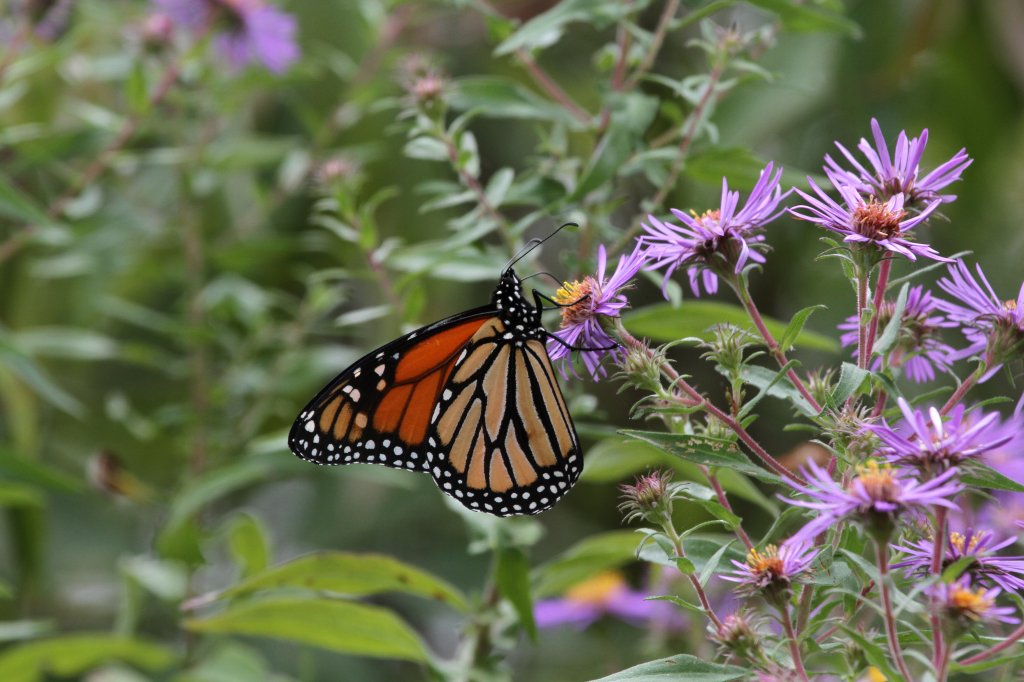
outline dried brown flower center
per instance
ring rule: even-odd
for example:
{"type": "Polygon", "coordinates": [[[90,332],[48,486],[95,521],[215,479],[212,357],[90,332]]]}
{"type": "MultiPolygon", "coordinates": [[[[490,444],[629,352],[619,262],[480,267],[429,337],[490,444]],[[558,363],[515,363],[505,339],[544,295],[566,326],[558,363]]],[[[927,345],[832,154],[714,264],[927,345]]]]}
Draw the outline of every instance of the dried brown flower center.
{"type": "Polygon", "coordinates": [[[554,296],[554,301],[566,307],[562,307],[562,328],[578,324],[593,316],[593,298],[592,294],[596,287],[596,282],[590,277],[585,277],[583,281],[565,282],[561,288],[557,290],[554,296]]]}
{"type": "Polygon", "coordinates": [[[874,240],[882,240],[900,236],[900,222],[907,213],[902,210],[894,212],[887,205],[872,198],[868,203],[861,205],[854,209],[852,213],[854,230],[859,234],[874,240]]]}
{"type": "Polygon", "coordinates": [[[893,502],[897,501],[901,489],[899,484],[893,475],[891,467],[887,465],[881,466],[875,460],[869,460],[866,464],[857,466],[858,477],[854,480],[860,484],[872,500],[893,502]]]}

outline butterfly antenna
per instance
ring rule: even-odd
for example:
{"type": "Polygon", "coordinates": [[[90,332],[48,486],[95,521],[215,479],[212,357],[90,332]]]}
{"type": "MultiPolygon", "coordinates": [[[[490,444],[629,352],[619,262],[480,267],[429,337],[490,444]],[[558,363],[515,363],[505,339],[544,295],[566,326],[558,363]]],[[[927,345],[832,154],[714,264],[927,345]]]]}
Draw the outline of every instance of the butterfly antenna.
{"type": "Polygon", "coordinates": [[[503,272],[506,272],[536,248],[556,235],[563,229],[570,226],[579,227],[577,223],[571,222],[563,224],[557,228],[550,234],[542,239],[535,238],[530,240],[504,267],[503,272]]]}
{"type": "Polygon", "coordinates": [[[522,278],[523,283],[524,282],[534,277],[543,275],[549,277],[558,286],[562,286],[562,282],[556,276],[549,272],[545,271],[540,271],[527,276],[522,278]]]}

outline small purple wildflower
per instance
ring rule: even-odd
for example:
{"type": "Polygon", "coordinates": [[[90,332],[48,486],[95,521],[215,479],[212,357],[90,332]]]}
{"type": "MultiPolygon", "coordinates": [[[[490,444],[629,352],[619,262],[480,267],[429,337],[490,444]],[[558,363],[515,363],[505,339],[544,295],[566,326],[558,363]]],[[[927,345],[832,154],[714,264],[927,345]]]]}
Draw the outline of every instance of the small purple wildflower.
{"type": "Polygon", "coordinates": [[[739,583],[739,590],[746,594],[757,594],[765,591],[777,594],[787,589],[806,572],[817,556],[817,550],[804,544],[785,543],[780,547],[769,545],[761,552],[754,548],[748,552],[745,563],[731,561],[738,570],[728,575],[719,576],[724,580],[739,583]]]}
{"type": "Polygon", "coordinates": [[[782,168],[773,171],[773,164],[769,163],[762,171],[743,208],[738,210],[740,192],[729,191],[727,180],[723,178],[720,206],[701,215],[687,214],[677,209],[671,209],[672,214],[683,224],[678,225],[648,216],[649,224],[643,224],[646,233],[640,240],[648,246],[648,257],[652,262],[648,269],[666,268],[663,286],[663,293],[672,274],[680,267],[686,267],[693,295],[700,296],[701,284],[708,294],[715,294],[718,286],[718,272],[740,273],[748,262],[765,263],[762,253],[765,237],[758,231],[782,212],[776,209],[784,196],[780,187],[782,168]]]}
{"type": "Polygon", "coordinates": [[[787,480],[788,485],[812,499],[808,501],[782,497],[786,503],[811,509],[817,512],[817,516],[800,529],[789,541],[791,543],[813,545],[817,536],[842,519],[852,517],[866,524],[869,530],[888,536],[898,515],[903,512],[937,505],[956,510],[956,506],[950,499],[964,488],[955,478],[957,470],[952,468],[927,481],[921,481],[904,471],[895,471],[887,464],[881,465],[873,459],[856,467],[857,474],[845,488],[833,479],[826,471],[810,460],[803,472],[809,482],[806,486],[787,480]]]}
{"type": "Polygon", "coordinates": [[[259,62],[271,72],[282,73],[299,58],[299,52],[295,39],[297,25],[294,17],[261,0],[153,0],[156,6],[185,28],[197,32],[213,22],[217,22],[218,28],[213,39],[218,52],[231,68],[239,69],[250,63],[259,62]]]}
{"type": "MultiPolygon", "coordinates": [[[[888,364],[893,367],[902,367],[911,380],[918,383],[935,380],[936,369],[942,372],[949,371],[954,349],[940,339],[938,335],[938,329],[960,326],[955,322],[950,321],[943,315],[931,293],[920,286],[914,286],[908,290],[906,302],[900,321],[900,327],[895,345],[888,353],[888,364]]],[[[839,339],[843,346],[857,345],[859,324],[855,314],[837,327],[844,332],[839,339]]],[[[895,301],[886,301],[879,312],[878,329],[885,329],[895,311],[895,301]]],[[[876,371],[881,368],[882,358],[876,357],[871,368],[876,371]]]]}
{"type": "Polygon", "coordinates": [[[958,323],[969,344],[966,348],[955,353],[953,360],[984,354],[988,367],[978,382],[984,382],[996,372],[1010,356],[1021,351],[1024,340],[1024,282],[1016,299],[1002,300],[995,293],[980,267],[975,265],[980,282],[975,278],[961,259],[949,266],[949,277],[940,279],[937,284],[957,302],[936,299],[936,305],[945,312],[950,319],[958,323]]]}
{"type": "Polygon", "coordinates": [[[832,173],[826,173],[847,206],[842,206],[826,194],[812,179],[807,178],[817,198],[796,188],[797,193],[809,203],[788,210],[795,218],[813,222],[824,228],[842,235],[845,242],[874,246],[878,249],[901,255],[915,262],[919,256],[939,261],[949,261],[928,245],[908,239],[910,231],[926,220],[939,204],[938,200],[930,202],[919,214],[909,217],[904,209],[905,195],[897,194],[882,202],[872,197],[865,199],[854,186],[846,184],[832,173]]]}
{"type": "MultiPolygon", "coordinates": [[[[996,552],[1016,542],[1016,538],[1012,537],[991,545],[992,532],[969,529],[965,533],[949,532],[942,559],[942,568],[966,557],[974,559],[964,570],[974,581],[985,584],[994,584],[1004,590],[1018,592],[1024,590],[1024,562],[1024,556],[995,556],[996,552]]],[[[908,558],[893,564],[893,568],[905,568],[905,576],[909,577],[915,572],[920,572],[924,575],[930,574],[935,541],[931,538],[922,538],[906,546],[894,545],[895,549],[907,554],[908,558]]]]}
{"type": "Polygon", "coordinates": [[[598,316],[617,317],[628,302],[622,291],[635,276],[644,264],[646,256],[642,245],[638,241],[632,253],[621,257],[613,274],[606,279],[607,252],[603,244],[599,247],[597,277],[587,276],[581,281],[567,282],[555,293],[554,300],[563,306],[561,328],[547,344],[548,353],[552,361],[564,360],[561,367],[564,376],[572,371],[570,355],[572,348],[587,348],[580,353],[589,374],[596,380],[606,373],[600,362],[607,355],[618,361],[621,357],[621,351],[616,343],[601,326],[598,316]]]}
{"type": "Polygon", "coordinates": [[[1002,591],[999,587],[988,589],[982,587],[972,588],[969,576],[964,576],[952,583],[938,583],[929,590],[943,608],[948,618],[963,624],[969,624],[985,620],[989,620],[1012,624],[1020,622],[1014,615],[1016,610],[1011,607],[999,607],[995,605],[995,599],[1002,591]]]}
{"type": "Polygon", "coordinates": [[[861,164],[850,151],[837,141],[836,145],[854,170],[849,172],[827,154],[825,158],[827,171],[845,185],[853,186],[863,193],[888,198],[903,193],[908,205],[934,202],[947,203],[956,199],[955,195],[941,194],[940,190],[961,179],[962,173],[973,161],[967,154],[965,149],[961,149],[950,159],[919,179],[921,159],[928,141],[928,130],[924,129],[919,137],[909,139],[905,131],[901,131],[897,138],[895,153],[891,156],[877,120],[872,117],[871,126],[874,142],[874,147],[863,137],[858,146],[870,164],[871,170],[861,164]]]}
{"type": "Polygon", "coordinates": [[[630,588],[620,573],[613,571],[603,571],[579,583],[568,590],[563,598],[538,601],[533,608],[538,627],[547,628],[568,625],[584,629],[604,615],[611,615],[631,623],[641,625],[653,620],[678,628],[682,626],[681,616],[671,604],[665,601],[647,600],[645,594],[630,588]]]}
{"type": "Polygon", "coordinates": [[[918,467],[926,471],[944,470],[1007,443],[1013,437],[999,430],[999,414],[991,413],[979,417],[973,414],[965,419],[965,406],[959,404],[944,418],[934,406],[926,413],[913,409],[905,399],[901,397],[897,401],[904,418],[896,430],[885,421],[879,424],[865,424],[864,429],[873,433],[880,438],[883,444],[880,453],[890,462],[918,467]]]}

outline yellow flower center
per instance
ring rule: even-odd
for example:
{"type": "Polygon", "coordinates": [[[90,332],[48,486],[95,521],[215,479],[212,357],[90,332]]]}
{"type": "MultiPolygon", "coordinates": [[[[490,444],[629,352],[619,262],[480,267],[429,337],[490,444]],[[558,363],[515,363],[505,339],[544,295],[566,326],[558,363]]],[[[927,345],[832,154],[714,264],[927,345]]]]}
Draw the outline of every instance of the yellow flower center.
{"type": "Polygon", "coordinates": [[[565,595],[568,600],[579,603],[600,605],[608,602],[614,595],[627,588],[627,584],[620,573],[616,571],[602,571],[575,585],[567,591],[565,595]]]}
{"type": "Polygon", "coordinates": [[[900,487],[892,472],[891,466],[887,464],[881,465],[875,460],[868,460],[865,464],[857,466],[858,475],[857,479],[868,493],[874,500],[894,501],[897,497],[900,487]]]}
{"type": "Polygon", "coordinates": [[[592,316],[592,293],[597,286],[592,277],[585,277],[583,281],[564,282],[562,287],[555,292],[554,299],[558,304],[562,305],[562,328],[582,322],[592,316]]]}
{"type": "Polygon", "coordinates": [[[1011,299],[1004,302],[1004,308],[1009,311],[1015,311],[1017,308],[1017,304],[1015,300],[1011,299]]]}
{"type": "Polygon", "coordinates": [[[751,549],[747,555],[747,561],[752,573],[762,575],[781,576],[784,572],[784,566],[783,561],[778,555],[778,549],[776,545],[767,545],[762,553],[755,549],[751,549]]]}
{"type": "Polygon", "coordinates": [[[872,198],[868,203],[861,205],[854,209],[852,213],[854,230],[859,234],[874,240],[882,240],[900,235],[900,222],[907,213],[902,210],[895,212],[891,211],[886,203],[882,203],[872,198]]]}
{"type": "Polygon", "coordinates": [[[949,606],[961,615],[963,615],[972,620],[980,620],[993,605],[993,599],[986,597],[986,588],[979,588],[975,590],[957,585],[954,585],[951,590],[949,600],[949,606]]]}
{"type": "Polygon", "coordinates": [[[958,532],[952,532],[950,535],[950,543],[960,554],[973,553],[976,549],[981,538],[981,533],[972,535],[970,543],[966,544],[966,553],[965,550],[966,537],[962,534],[958,532]]]}
{"type": "Polygon", "coordinates": [[[693,218],[702,225],[705,225],[711,223],[716,225],[720,223],[721,213],[720,209],[710,209],[699,215],[695,212],[691,210],[690,212],[693,218]]]}

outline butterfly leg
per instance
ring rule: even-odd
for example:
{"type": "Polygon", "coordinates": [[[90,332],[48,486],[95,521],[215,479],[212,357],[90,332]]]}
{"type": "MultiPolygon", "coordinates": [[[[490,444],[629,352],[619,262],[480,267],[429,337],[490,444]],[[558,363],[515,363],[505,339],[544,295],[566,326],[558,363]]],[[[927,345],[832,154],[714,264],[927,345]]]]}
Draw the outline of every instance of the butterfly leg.
{"type": "Polygon", "coordinates": [[[620,346],[616,344],[605,347],[599,347],[595,348],[574,346],[568,343],[556,335],[546,331],[545,332],[546,337],[555,341],[572,351],[578,351],[593,352],[614,350],[620,346]]]}

